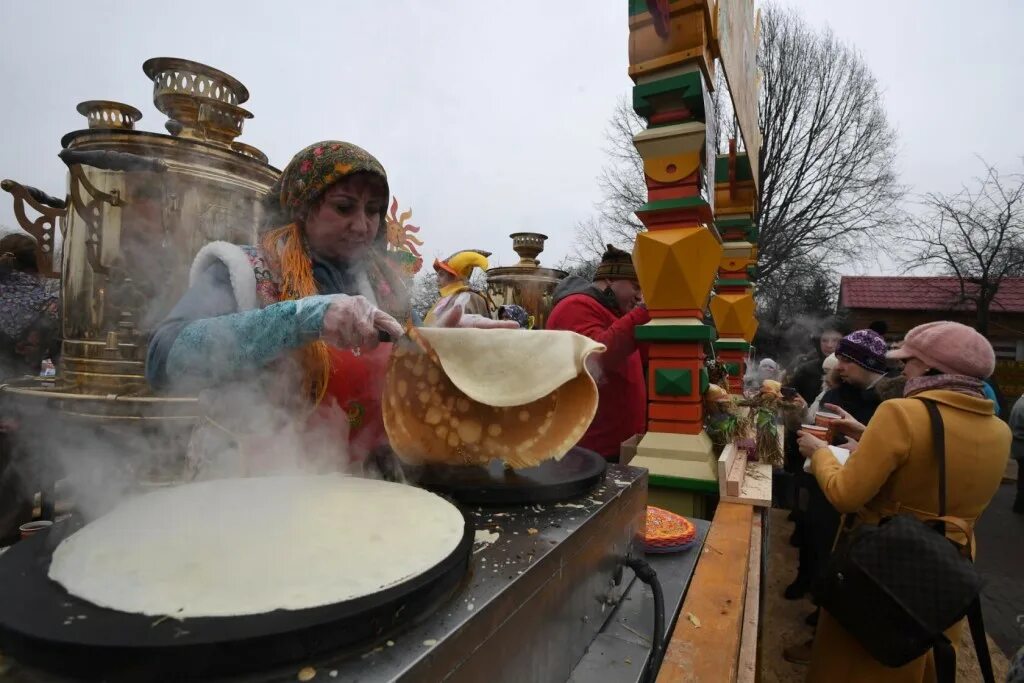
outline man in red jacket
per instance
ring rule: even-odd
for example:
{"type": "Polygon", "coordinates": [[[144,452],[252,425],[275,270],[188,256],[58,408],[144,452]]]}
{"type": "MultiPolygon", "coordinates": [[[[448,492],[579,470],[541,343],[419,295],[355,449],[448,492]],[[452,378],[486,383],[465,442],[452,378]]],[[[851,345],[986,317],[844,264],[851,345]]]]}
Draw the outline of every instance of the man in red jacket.
{"type": "Polygon", "coordinates": [[[650,318],[644,302],[630,254],[609,244],[592,282],[573,276],[562,281],[553,292],[554,306],[547,320],[547,329],[575,331],[605,345],[608,351],[595,357],[598,365],[591,369],[598,384],[599,402],[595,418],[578,445],[598,453],[610,460],[617,461],[622,442],[646,430],[646,392],[641,354],[634,336],[635,327],[649,322],[650,318]]]}

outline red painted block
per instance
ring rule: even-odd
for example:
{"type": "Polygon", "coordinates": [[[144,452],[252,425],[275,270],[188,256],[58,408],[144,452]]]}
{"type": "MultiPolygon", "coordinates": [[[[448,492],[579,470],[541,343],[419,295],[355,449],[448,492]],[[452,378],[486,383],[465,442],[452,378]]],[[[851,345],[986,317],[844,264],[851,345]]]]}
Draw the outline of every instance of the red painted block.
{"type": "Polygon", "coordinates": [[[648,432],[672,433],[685,434],[699,434],[703,428],[703,422],[670,422],[649,420],[648,423],[648,432]]]}
{"type": "Polygon", "coordinates": [[[690,422],[700,422],[703,417],[703,409],[700,403],[689,404],[669,403],[657,403],[651,402],[648,407],[648,420],[659,421],[690,422]]]}
{"type": "Polygon", "coordinates": [[[652,318],[695,318],[699,320],[703,320],[704,315],[703,311],[696,309],[653,309],[648,311],[652,318]]]}

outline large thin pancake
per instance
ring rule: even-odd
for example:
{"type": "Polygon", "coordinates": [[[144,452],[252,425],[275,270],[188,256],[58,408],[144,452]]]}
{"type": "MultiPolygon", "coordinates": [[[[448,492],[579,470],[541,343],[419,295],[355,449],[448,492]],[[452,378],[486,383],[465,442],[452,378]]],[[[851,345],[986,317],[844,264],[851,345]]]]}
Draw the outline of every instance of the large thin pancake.
{"type": "Polygon", "coordinates": [[[586,356],[605,347],[571,332],[535,332],[495,330],[423,330],[433,354],[427,354],[412,346],[398,345],[393,353],[385,385],[383,415],[392,448],[403,459],[412,462],[437,462],[466,465],[483,464],[498,457],[515,468],[529,467],[565,453],[581,438],[595,415],[598,397],[597,387],[584,367],[586,356]],[[452,356],[472,356],[481,362],[457,359],[452,356]],[[535,386],[521,380],[530,377],[535,386]],[[459,382],[450,376],[449,367],[459,382]]]}
{"type": "Polygon", "coordinates": [[[564,331],[525,331],[517,329],[478,330],[474,329],[419,328],[417,332],[439,359],[445,374],[459,390],[471,399],[487,405],[503,407],[524,405],[543,398],[584,372],[584,361],[589,354],[605,350],[604,346],[582,335],[564,331]]]}
{"type": "Polygon", "coordinates": [[[54,553],[48,575],[71,593],[100,606],[125,612],[178,617],[218,617],[256,614],[278,610],[300,610],[364,597],[427,571],[453,552],[464,535],[464,521],[460,512],[444,499],[415,487],[336,475],[212,480],[159,490],[127,501],[62,541],[54,553]]]}

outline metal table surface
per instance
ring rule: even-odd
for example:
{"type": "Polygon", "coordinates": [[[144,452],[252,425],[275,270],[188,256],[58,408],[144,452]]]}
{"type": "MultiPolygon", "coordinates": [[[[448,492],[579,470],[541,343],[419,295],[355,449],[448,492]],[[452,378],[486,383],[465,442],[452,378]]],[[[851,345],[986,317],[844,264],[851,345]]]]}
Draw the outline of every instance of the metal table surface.
{"type": "MultiPolygon", "coordinates": [[[[651,649],[651,634],[654,621],[654,599],[650,587],[634,578],[627,591],[604,626],[574,670],[568,683],[633,683],[641,680],[651,649]]],[[[657,573],[663,591],[665,614],[664,632],[659,636],[666,645],[671,635],[690,581],[701,554],[711,522],[692,518],[700,541],[687,550],[673,554],[647,554],[645,559],[657,573]]]]}
{"type": "MultiPolygon", "coordinates": [[[[623,556],[632,552],[646,502],[646,470],[611,464],[604,481],[587,496],[562,503],[524,507],[467,508],[478,531],[469,573],[455,595],[424,621],[359,654],[330,654],[273,670],[216,679],[222,681],[294,682],[299,674],[316,673],[315,681],[340,681],[445,680],[473,680],[487,661],[531,656],[510,642],[508,623],[515,619],[544,628],[557,628],[579,645],[580,654],[611,615],[615,606],[630,585],[631,571],[623,567],[624,581],[611,580],[623,556]],[[529,603],[531,614],[523,616],[521,607],[529,603]]],[[[5,681],[47,683],[68,680],[9,661],[5,681]]],[[[635,617],[638,631],[650,633],[653,615],[635,617]]],[[[546,657],[561,658],[568,647],[553,642],[546,657]]],[[[680,582],[666,578],[666,592],[683,591],[680,582]]],[[[655,563],[677,568],[678,560],[653,557],[655,563]]],[[[561,676],[564,681],[579,655],[561,676]]],[[[548,671],[541,663],[534,668],[548,671]]]]}

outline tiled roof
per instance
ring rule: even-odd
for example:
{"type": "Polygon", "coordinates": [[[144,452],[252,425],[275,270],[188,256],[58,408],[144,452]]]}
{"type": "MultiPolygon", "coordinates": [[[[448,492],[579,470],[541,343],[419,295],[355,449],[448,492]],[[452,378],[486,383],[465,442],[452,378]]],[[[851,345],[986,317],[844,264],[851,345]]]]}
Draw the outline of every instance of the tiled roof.
{"type": "MultiPolygon", "coordinates": [[[[841,278],[840,291],[840,307],[850,309],[961,311],[975,310],[974,302],[962,302],[960,295],[960,286],[957,277],[941,276],[937,277],[871,276],[846,276],[841,278]]],[[[1004,278],[991,308],[992,312],[1024,313],[1024,278],[1004,278]]],[[[968,293],[973,285],[968,284],[968,293]]]]}

